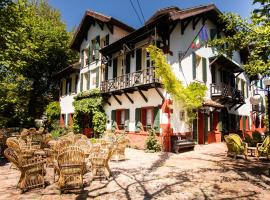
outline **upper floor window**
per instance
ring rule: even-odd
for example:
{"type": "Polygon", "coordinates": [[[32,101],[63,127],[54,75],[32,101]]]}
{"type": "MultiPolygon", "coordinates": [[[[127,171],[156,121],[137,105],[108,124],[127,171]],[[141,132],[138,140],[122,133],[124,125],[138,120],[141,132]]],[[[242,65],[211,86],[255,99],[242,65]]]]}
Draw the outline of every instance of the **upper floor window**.
{"type": "Polygon", "coordinates": [[[153,61],[151,61],[150,57],[150,53],[146,51],[146,63],[145,64],[146,68],[154,67],[153,66],[153,61]]]}

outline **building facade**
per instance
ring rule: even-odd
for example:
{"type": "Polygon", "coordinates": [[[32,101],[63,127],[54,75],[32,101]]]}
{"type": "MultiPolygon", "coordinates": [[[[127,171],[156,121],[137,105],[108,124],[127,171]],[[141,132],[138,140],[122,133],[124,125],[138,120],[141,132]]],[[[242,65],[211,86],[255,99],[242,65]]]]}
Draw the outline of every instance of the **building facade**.
{"type": "MultiPolygon", "coordinates": [[[[251,84],[242,67],[244,60],[243,52],[234,52],[233,56],[219,55],[216,50],[208,46],[206,41],[223,36],[222,27],[218,20],[219,10],[213,4],[182,10],[176,7],[165,8],[158,11],[140,28],[135,30],[113,18],[91,11],[87,11],[74,37],[71,47],[80,52],[80,70],[61,77],[61,95],[60,100],[62,116],[71,116],[64,119],[66,125],[71,125],[73,109],[72,102],[75,94],[99,87],[105,102],[104,109],[106,113],[107,121],[106,127],[109,131],[115,124],[117,129],[126,131],[134,147],[143,148],[148,130],[153,127],[158,134],[159,139],[163,145],[165,151],[171,151],[171,139],[173,135],[186,139],[192,139],[199,144],[203,144],[221,141],[223,134],[238,131],[249,132],[254,129],[254,113],[258,113],[250,103],[249,99],[256,89],[251,84]],[[195,81],[206,85],[208,89],[203,105],[198,111],[198,118],[191,124],[187,123],[187,112],[179,103],[173,102],[171,97],[162,86],[162,81],[155,76],[154,66],[146,49],[148,45],[154,43],[163,50],[172,69],[176,76],[185,85],[195,81]],[[196,42],[195,37],[202,41],[196,42]],[[203,32],[204,38],[200,37],[203,32]],[[66,93],[70,90],[75,92],[66,93]]],[[[85,123],[84,130],[91,129],[91,116],[85,123]]],[[[258,130],[262,131],[261,126],[258,130]]]]}

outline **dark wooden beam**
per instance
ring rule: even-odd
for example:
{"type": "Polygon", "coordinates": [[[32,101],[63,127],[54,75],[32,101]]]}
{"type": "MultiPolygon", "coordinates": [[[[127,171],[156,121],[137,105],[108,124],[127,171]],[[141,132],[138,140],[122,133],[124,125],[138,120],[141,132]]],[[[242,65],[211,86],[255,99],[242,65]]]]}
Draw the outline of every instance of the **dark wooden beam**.
{"type": "Polygon", "coordinates": [[[112,95],[119,104],[120,105],[122,105],[121,101],[119,100],[117,96],[113,94],[114,95],[112,95]]]}
{"type": "Polygon", "coordinates": [[[196,27],[196,26],[200,20],[201,18],[201,16],[196,16],[198,17],[194,16],[192,19],[192,27],[194,31],[196,27]]]}
{"type": "Polygon", "coordinates": [[[191,20],[192,19],[187,19],[189,20],[185,20],[181,21],[181,34],[183,35],[185,30],[189,24],[191,20]]]}
{"type": "Polygon", "coordinates": [[[169,29],[169,34],[171,34],[174,29],[178,23],[179,22],[174,22],[170,28],[169,29]]]}
{"type": "Polygon", "coordinates": [[[101,29],[102,31],[104,28],[104,24],[102,22],[98,22],[97,20],[97,23],[101,29]]]}
{"type": "Polygon", "coordinates": [[[205,25],[206,19],[207,21],[207,16],[205,15],[203,15],[202,18],[202,25],[205,25]]]}
{"type": "Polygon", "coordinates": [[[146,102],[148,102],[148,99],[147,98],[140,89],[139,90],[137,86],[135,89],[136,89],[145,101],[146,102]]]}
{"type": "Polygon", "coordinates": [[[111,106],[111,104],[107,99],[103,100],[109,105],[111,106]]]}
{"type": "Polygon", "coordinates": [[[235,110],[236,110],[240,108],[243,104],[241,104],[234,109],[235,110]]]}
{"type": "Polygon", "coordinates": [[[165,98],[164,95],[162,93],[159,89],[160,88],[155,87],[155,89],[162,99],[164,102],[165,98]]]}
{"type": "Polygon", "coordinates": [[[125,95],[132,104],[134,103],[134,102],[127,93],[124,93],[125,95]]]}
{"type": "Polygon", "coordinates": [[[114,26],[110,24],[107,24],[107,26],[109,30],[111,33],[112,34],[113,34],[114,28],[114,26]]]}

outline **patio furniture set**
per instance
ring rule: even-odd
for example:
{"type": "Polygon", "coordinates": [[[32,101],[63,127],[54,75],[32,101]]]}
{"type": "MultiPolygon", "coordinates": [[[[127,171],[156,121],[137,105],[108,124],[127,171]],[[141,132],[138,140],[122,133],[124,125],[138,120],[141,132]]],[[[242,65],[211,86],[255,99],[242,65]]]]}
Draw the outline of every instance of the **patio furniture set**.
{"type": "Polygon", "coordinates": [[[231,155],[235,157],[234,158],[239,155],[243,155],[246,160],[249,153],[251,156],[255,156],[258,159],[263,156],[266,156],[268,160],[270,153],[270,136],[265,137],[263,143],[257,143],[256,147],[249,147],[247,143],[243,142],[239,135],[235,134],[230,134],[226,136],[224,136],[228,150],[227,153],[227,155],[231,155]]]}
{"type": "Polygon", "coordinates": [[[91,180],[98,178],[109,178],[111,173],[109,166],[109,160],[125,160],[125,150],[128,140],[124,138],[116,140],[116,136],[109,138],[105,136],[100,139],[96,139],[94,144],[84,135],[71,132],[55,140],[41,127],[38,131],[34,128],[29,129],[25,129],[16,137],[9,137],[6,142],[8,148],[3,152],[6,157],[21,173],[18,184],[17,186],[24,192],[30,189],[38,187],[45,187],[45,181],[44,177],[46,173],[46,167],[53,167],[54,171],[54,180],[58,185],[61,192],[66,191],[81,189],[83,188],[83,175],[90,171],[91,173],[91,180]]]}

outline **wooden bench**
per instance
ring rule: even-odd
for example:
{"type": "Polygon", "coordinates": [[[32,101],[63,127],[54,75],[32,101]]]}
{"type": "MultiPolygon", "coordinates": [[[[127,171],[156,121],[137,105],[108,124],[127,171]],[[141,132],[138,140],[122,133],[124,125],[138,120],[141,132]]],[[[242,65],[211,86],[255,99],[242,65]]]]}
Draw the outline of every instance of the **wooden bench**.
{"type": "Polygon", "coordinates": [[[172,143],[172,151],[175,153],[179,153],[179,150],[193,150],[195,145],[195,142],[194,142],[190,140],[182,140],[176,139],[178,140],[173,140],[172,143]]]}

